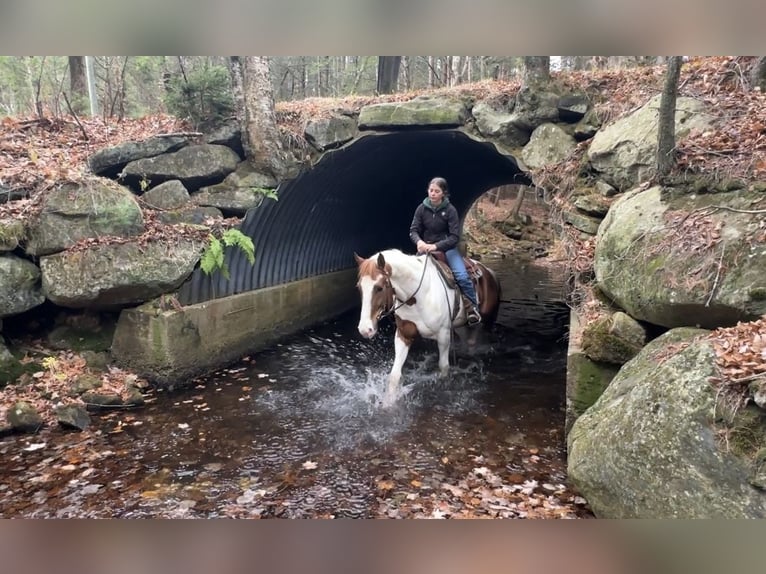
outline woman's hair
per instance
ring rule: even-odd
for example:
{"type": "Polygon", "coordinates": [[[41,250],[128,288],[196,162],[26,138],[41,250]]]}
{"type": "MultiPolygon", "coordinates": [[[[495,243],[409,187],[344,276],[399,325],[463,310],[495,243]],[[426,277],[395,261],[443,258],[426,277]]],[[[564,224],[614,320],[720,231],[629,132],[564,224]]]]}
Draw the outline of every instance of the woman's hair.
{"type": "Polygon", "coordinates": [[[432,184],[438,186],[443,192],[445,197],[449,195],[449,190],[447,180],[441,177],[434,177],[429,183],[429,188],[432,184]]]}

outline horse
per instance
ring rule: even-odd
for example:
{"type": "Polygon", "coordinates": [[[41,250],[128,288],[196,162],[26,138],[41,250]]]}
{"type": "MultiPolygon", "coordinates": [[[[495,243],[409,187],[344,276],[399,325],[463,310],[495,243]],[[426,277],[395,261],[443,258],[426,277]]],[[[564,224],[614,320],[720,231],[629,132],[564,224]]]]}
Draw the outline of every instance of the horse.
{"type": "MultiPolygon", "coordinates": [[[[453,329],[466,324],[466,302],[445,263],[441,271],[433,255],[408,255],[397,249],[388,249],[365,259],[354,253],[358,268],[358,286],[362,304],[358,330],[362,337],[369,339],[377,335],[379,319],[393,313],[396,323],[394,363],[389,374],[387,392],[383,402],[384,406],[391,406],[398,395],[402,368],[414,340],[419,336],[438,341],[440,378],[446,376],[449,370],[449,353],[453,329]]],[[[475,282],[483,326],[489,329],[496,319],[501,297],[500,283],[492,270],[477,261],[466,259],[467,267],[475,282]]]]}

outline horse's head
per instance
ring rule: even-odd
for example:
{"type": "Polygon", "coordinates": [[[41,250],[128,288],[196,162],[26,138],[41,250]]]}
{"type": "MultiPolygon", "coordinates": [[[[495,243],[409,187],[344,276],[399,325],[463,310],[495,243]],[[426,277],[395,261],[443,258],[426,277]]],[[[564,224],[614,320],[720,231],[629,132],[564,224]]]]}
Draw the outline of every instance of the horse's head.
{"type": "Polygon", "coordinates": [[[372,338],[377,332],[379,319],[393,309],[394,303],[394,292],[390,280],[391,266],[386,263],[382,254],[365,260],[355,253],[354,255],[359,268],[357,286],[361,295],[362,305],[358,329],[360,334],[367,339],[372,338]]]}

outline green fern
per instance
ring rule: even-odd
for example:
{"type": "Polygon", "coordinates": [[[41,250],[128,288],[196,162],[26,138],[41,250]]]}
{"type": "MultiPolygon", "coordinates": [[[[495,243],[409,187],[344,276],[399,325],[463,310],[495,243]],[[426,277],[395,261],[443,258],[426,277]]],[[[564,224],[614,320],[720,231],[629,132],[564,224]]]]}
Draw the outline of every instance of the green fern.
{"type": "Polygon", "coordinates": [[[261,194],[264,197],[268,199],[273,199],[274,201],[278,201],[278,196],[276,190],[267,188],[253,187],[252,190],[255,193],[261,194]]]}
{"type": "Polygon", "coordinates": [[[252,265],[255,259],[254,250],[254,245],[251,238],[245,235],[237,229],[228,229],[222,235],[220,240],[213,235],[209,235],[209,243],[201,257],[200,264],[202,270],[207,276],[217,270],[227,279],[231,277],[224,260],[224,246],[236,246],[244,252],[248,262],[252,265]]]}

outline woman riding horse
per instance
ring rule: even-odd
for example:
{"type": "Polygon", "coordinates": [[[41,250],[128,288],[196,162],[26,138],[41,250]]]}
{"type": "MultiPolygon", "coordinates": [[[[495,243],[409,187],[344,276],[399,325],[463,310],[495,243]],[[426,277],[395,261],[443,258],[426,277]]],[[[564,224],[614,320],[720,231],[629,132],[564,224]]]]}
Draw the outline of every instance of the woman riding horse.
{"type": "Polygon", "coordinates": [[[462,257],[457,248],[459,240],[459,218],[456,208],[449,202],[449,189],[446,179],[436,176],[428,183],[427,196],[415,210],[410,229],[410,238],[415,245],[419,254],[438,251],[443,253],[458,285],[471,304],[467,310],[467,320],[469,325],[475,325],[481,321],[476,293],[462,257]]]}

